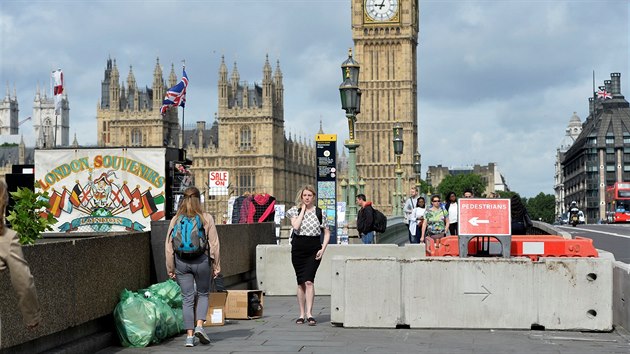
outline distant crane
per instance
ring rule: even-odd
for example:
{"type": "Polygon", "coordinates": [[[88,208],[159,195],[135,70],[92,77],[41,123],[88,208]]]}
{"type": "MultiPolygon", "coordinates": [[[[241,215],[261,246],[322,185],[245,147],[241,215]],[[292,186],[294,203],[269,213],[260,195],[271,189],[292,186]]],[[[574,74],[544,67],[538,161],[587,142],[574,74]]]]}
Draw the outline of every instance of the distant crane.
{"type": "Polygon", "coordinates": [[[30,116],[26,118],[20,121],[19,120],[18,126],[20,126],[25,122],[29,120],[31,120],[31,116],[30,116]]]}

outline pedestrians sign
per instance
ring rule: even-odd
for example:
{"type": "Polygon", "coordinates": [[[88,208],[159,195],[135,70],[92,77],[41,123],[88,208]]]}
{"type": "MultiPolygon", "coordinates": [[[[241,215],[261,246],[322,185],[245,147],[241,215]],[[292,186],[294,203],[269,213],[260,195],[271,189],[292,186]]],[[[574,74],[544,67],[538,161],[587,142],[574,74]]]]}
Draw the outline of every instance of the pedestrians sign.
{"type": "Polygon", "coordinates": [[[510,199],[488,199],[460,198],[458,201],[458,221],[459,235],[498,236],[511,234],[511,222],[510,199]]]}

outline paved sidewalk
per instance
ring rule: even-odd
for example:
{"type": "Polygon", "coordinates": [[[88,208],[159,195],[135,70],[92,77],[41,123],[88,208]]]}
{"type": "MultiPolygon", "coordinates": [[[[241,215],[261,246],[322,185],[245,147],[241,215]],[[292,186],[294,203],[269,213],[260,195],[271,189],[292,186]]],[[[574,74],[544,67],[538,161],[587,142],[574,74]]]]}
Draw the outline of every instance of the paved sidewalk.
{"type": "Polygon", "coordinates": [[[205,327],[212,341],[211,345],[198,345],[193,348],[184,347],[185,334],[159,344],[145,348],[108,347],[97,354],[125,353],[168,353],[191,352],[234,353],[405,353],[442,353],[447,354],[470,353],[525,353],[529,354],[562,353],[572,354],[587,353],[607,354],[611,353],[630,354],[630,334],[623,330],[610,333],[591,333],[548,331],[478,330],[409,329],[353,329],[330,326],[330,296],[316,296],[314,314],[319,323],[315,326],[297,325],[294,322],[299,312],[295,297],[283,296],[271,296],[264,299],[264,316],[257,320],[230,320],[223,327],[205,327]]]}

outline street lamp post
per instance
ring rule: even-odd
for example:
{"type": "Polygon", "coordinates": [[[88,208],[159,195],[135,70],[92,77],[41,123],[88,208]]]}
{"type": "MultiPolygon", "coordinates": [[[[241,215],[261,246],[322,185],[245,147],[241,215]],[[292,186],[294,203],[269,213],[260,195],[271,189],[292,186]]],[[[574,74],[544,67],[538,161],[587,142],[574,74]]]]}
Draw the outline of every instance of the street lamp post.
{"type": "Polygon", "coordinates": [[[419,152],[414,153],[414,171],[416,175],[416,179],[415,184],[417,191],[420,192],[421,180],[421,156],[419,152]]]}
{"type": "MultiPolygon", "coordinates": [[[[355,139],[355,128],[356,116],[360,111],[361,91],[358,86],[360,66],[353,58],[351,48],[348,52],[348,57],[341,65],[343,81],[339,88],[342,107],[345,111],[349,129],[349,139],[345,141],[344,146],[349,150],[348,163],[348,180],[345,193],[342,194],[346,197],[347,219],[348,223],[356,222],[357,211],[355,201],[359,184],[358,174],[356,166],[356,149],[360,146],[359,142],[355,139]]],[[[344,188],[344,184],[342,180],[342,189],[344,188]]]]}
{"type": "Polygon", "coordinates": [[[402,202],[403,198],[402,185],[402,174],[403,172],[401,166],[401,156],[403,152],[404,141],[403,140],[403,127],[399,122],[395,122],[393,129],[393,143],[394,151],[396,159],[396,167],[395,171],[396,177],[396,190],[394,194],[393,203],[394,203],[393,214],[396,216],[402,216],[402,202]]]}

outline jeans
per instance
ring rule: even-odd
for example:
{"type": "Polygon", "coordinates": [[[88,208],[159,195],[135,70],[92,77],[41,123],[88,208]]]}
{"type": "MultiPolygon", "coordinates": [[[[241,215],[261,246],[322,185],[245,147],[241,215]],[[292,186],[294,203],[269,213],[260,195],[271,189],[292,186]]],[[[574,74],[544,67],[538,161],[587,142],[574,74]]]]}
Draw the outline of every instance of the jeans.
{"type": "Polygon", "coordinates": [[[194,319],[201,320],[205,320],[208,309],[208,294],[211,276],[212,276],[208,257],[205,254],[193,260],[182,260],[175,256],[176,268],[176,281],[180,286],[182,295],[184,324],[185,329],[195,329],[194,319]],[[195,296],[197,300],[195,309],[195,296]]]}
{"type": "Polygon", "coordinates": [[[412,244],[419,244],[420,242],[420,238],[421,228],[420,228],[416,226],[416,234],[414,235],[413,236],[410,230],[408,233],[409,239],[409,243],[412,244]]]}
{"type": "Polygon", "coordinates": [[[365,234],[361,237],[363,244],[373,244],[374,242],[374,231],[372,231],[365,234]]]}

